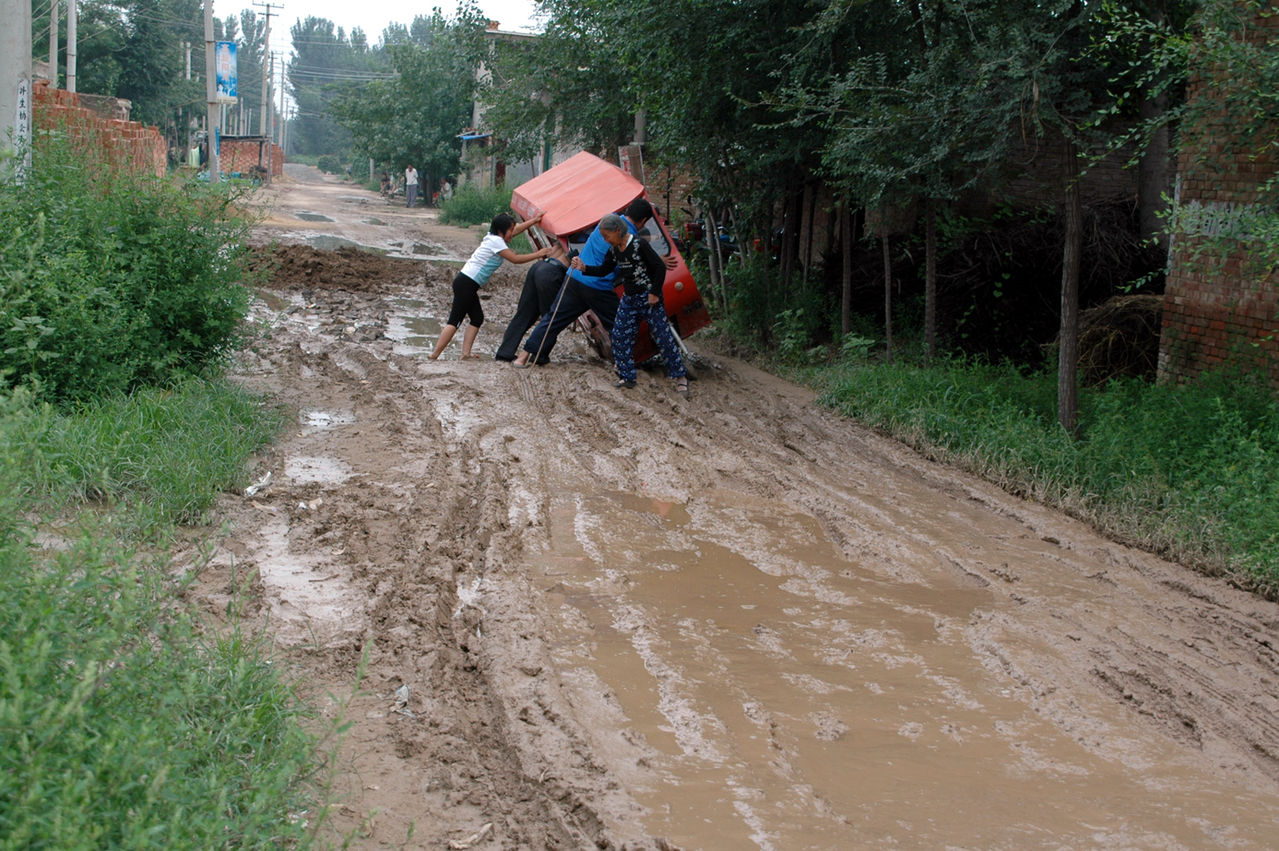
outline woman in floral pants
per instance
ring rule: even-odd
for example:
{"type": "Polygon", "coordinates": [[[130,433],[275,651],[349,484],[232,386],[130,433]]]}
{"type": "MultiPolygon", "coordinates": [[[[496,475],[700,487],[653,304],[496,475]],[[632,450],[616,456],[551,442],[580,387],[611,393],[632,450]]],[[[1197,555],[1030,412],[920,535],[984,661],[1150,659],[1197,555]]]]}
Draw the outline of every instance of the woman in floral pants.
{"type": "Polygon", "coordinates": [[[669,377],[674,379],[677,392],[687,395],[688,389],[687,373],[677,344],[670,329],[662,299],[662,288],[666,270],[663,260],[645,240],[632,234],[619,216],[611,214],[601,220],[598,227],[601,235],[612,248],[599,266],[585,266],[579,257],[572,261],[573,267],[591,276],[602,276],[614,271],[614,280],[623,286],[623,292],[612,330],[612,351],[618,379],[614,386],[630,389],[636,386],[636,369],[633,354],[640,321],[647,321],[650,333],[666,364],[669,377]]]}

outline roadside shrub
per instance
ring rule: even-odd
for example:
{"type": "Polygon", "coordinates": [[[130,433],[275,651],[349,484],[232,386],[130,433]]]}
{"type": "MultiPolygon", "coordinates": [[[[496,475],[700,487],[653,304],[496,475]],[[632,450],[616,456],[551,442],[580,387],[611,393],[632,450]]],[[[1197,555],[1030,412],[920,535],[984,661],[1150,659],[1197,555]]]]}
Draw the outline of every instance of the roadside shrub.
{"type": "Polygon", "coordinates": [[[32,385],[42,398],[61,403],[173,380],[217,366],[238,344],[250,296],[244,287],[247,222],[232,211],[233,188],[115,173],[102,164],[73,159],[58,141],[50,138],[35,153],[32,173],[26,185],[0,184],[0,385],[32,385]]]}
{"type": "Polygon", "coordinates": [[[770,350],[788,365],[812,363],[824,358],[826,353],[821,346],[831,340],[831,309],[823,292],[820,273],[814,273],[806,283],[801,276],[795,275],[788,281],[779,280],[777,270],[763,254],[736,255],[725,261],[720,289],[712,288],[703,252],[697,252],[693,270],[701,291],[716,322],[724,324],[731,335],[751,347],[770,350]]]}
{"type": "Polygon", "coordinates": [[[788,305],[784,296],[785,286],[777,280],[776,270],[758,255],[753,255],[744,262],[736,256],[726,261],[722,270],[722,283],[718,289],[710,285],[709,269],[703,251],[697,255],[695,273],[698,277],[699,287],[717,322],[722,322],[730,334],[748,345],[761,348],[767,345],[773,332],[774,326],[788,305]]]}
{"type": "Polygon", "coordinates": [[[323,172],[333,174],[340,174],[345,172],[345,168],[342,162],[337,156],[329,154],[319,155],[316,161],[316,167],[323,172]]]}
{"type": "Polygon", "coordinates": [[[478,188],[471,184],[467,184],[457,189],[452,198],[441,203],[439,217],[441,223],[463,226],[481,225],[487,228],[495,216],[503,212],[510,212],[512,189],[504,184],[496,187],[478,188]]]}

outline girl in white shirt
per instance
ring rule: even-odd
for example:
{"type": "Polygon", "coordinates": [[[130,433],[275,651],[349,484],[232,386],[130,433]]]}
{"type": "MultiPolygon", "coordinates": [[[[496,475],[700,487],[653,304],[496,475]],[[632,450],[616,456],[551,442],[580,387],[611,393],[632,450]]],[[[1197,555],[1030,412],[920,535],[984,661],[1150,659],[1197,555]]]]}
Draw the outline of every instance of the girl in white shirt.
{"type": "Polygon", "coordinates": [[[463,318],[468,318],[470,322],[464,333],[462,348],[462,359],[474,359],[479,357],[471,352],[483,319],[483,312],[479,296],[479,288],[485,284],[504,259],[517,265],[547,256],[551,248],[541,248],[529,254],[517,254],[508,247],[509,240],[541,221],[542,214],[517,224],[511,214],[503,213],[493,218],[489,232],[453,280],[453,299],[449,316],[430,358],[436,360],[453,338],[463,318]]]}

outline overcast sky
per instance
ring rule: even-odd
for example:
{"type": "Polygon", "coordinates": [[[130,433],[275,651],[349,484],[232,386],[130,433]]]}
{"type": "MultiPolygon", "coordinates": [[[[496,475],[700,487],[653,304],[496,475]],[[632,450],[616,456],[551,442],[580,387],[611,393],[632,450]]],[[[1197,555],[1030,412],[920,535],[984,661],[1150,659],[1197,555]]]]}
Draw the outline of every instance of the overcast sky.
{"type": "MultiPolygon", "coordinates": [[[[378,44],[385,28],[392,23],[409,24],[416,15],[429,15],[435,6],[439,6],[447,17],[454,17],[457,7],[456,0],[438,1],[424,0],[288,0],[278,5],[272,1],[272,50],[291,49],[287,34],[295,23],[305,17],[316,17],[330,20],[349,34],[355,28],[363,29],[370,44],[378,44]]],[[[535,11],[533,0],[479,0],[477,5],[490,19],[499,21],[502,30],[529,31],[541,28],[532,17],[535,11]]],[[[240,8],[251,9],[260,15],[265,13],[265,5],[254,5],[248,0],[218,0],[214,13],[223,19],[232,14],[238,17],[240,8]]]]}

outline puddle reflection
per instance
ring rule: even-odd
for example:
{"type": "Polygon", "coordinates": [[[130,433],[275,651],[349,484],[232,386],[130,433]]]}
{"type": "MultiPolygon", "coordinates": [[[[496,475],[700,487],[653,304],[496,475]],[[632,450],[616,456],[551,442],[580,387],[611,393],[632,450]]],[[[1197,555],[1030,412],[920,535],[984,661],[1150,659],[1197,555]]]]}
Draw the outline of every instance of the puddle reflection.
{"type": "Polygon", "coordinates": [[[394,342],[396,354],[419,354],[432,351],[441,329],[441,320],[427,314],[426,302],[416,299],[397,299],[392,302],[393,310],[387,317],[386,337],[394,342]]]}
{"type": "Polygon", "coordinates": [[[326,430],[337,426],[353,424],[356,420],[354,415],[348,411],[339,412],[316,410],[305,410],[300,413],[299,417],[303,426],[310,431],[317,431],[326,430]]]}

